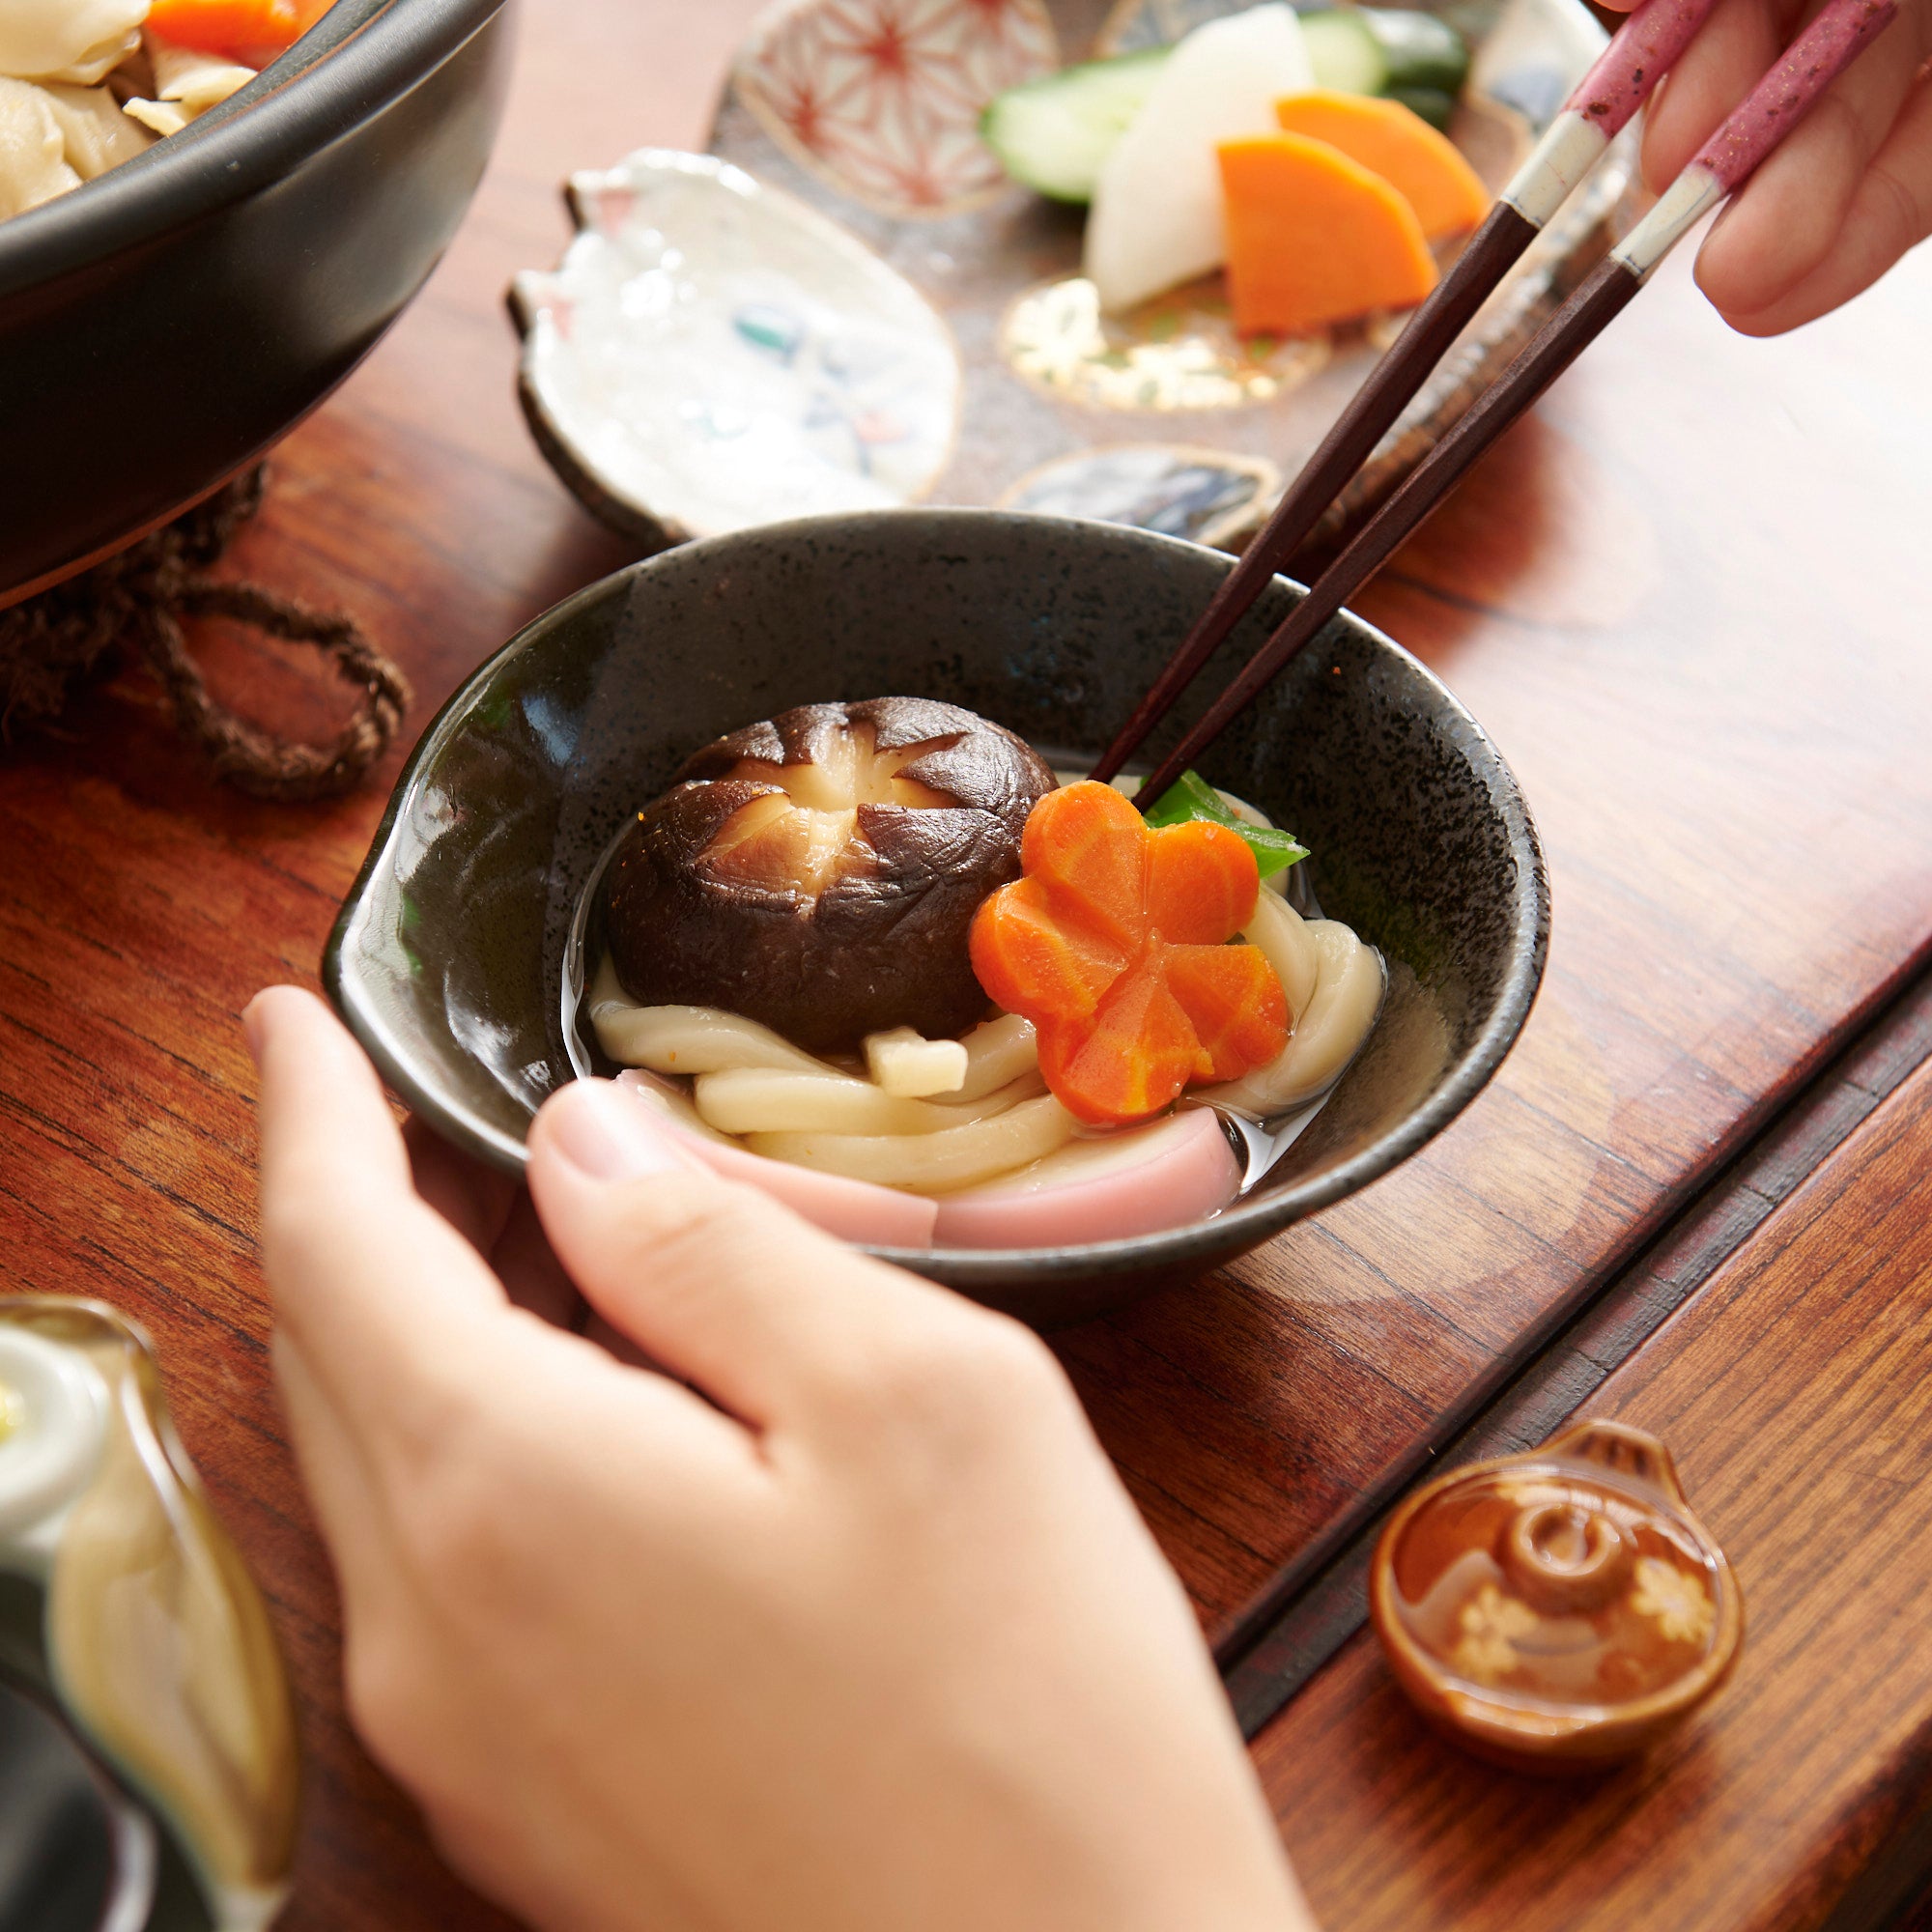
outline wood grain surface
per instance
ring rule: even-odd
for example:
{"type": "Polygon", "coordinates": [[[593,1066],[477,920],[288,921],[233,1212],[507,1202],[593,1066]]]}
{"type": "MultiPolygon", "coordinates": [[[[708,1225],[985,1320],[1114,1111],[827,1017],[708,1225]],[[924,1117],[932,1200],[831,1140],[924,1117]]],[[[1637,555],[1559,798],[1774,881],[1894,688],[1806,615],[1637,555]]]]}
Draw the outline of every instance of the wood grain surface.
{"type": "Polygon", "coordinates": [[[1677,1736],[1633,1766],[1571,1783],[1493,1772],[1427,1731],[1401,1696],[1373,1638],[1364,1634],[1262,1735],[1256,1753],[1290,1849],[1320,1919],[1329,1927],[1584,1932],[1680,1927],[1727,1932],[1883,1923],[1932,1873],[1932,1065],[1878,1111],[1588,1406],[1587,1412],[1635,1423],[1668,1441],[1693,1508],[1729,1554],[1745,1593],[1747,1639],[1730,1682],[1677,1736]]]}
{"type": "MultiPolygon", "coordinates": [[[[1731,338],[1673,268],[1500,448],[1369,597],[1363,609],[1435,667],[1492,729],[1525,783],[1552,860],[1556,929],[1548,984],[1521,1044],[1493,1089],[1424,1158],[1228,1273],[1061,1344],[1098,1426],[1214,1632],[1224,1633],[1274,1574],[1452,1431],[1538,1330],[1595,1289],[1922,956],[1932,936],[1932,771],[1922,724],[1932,706],[1922,532],[1932,437],[1922,349],[1932,312],[1932,258],[1833,320],[1772,345],[1731,338]]],[[[335,1597],[281,1437],[253,1248],[251,1078],[235,1015],[261,983],[313,980],[321,942],[381,811],[380,789],[326,809],[272,809],[210,784],[170,734],[152,691],[132,679],[78,703],[60,736],[13,744],[0,762],[0,1247],[8,1287],[101,1294],[148,1322],[160,1348],[185,1438],[271,1600],[301,1696],[311,1783],[294,1932],[402,1932],[498,1922],[441,1873],[410,1812],[353,1744],[340,1710],[335,1597]]],[[[751,0],[532,0],[498,158],[454,248],[404,323],[278,457],[268,508],[230,568],[362,620],[416,681],[419,724],[475,663],[539,609],[627,559],[542,467],[519,419],[502,290],[516,268],[550,264],[568,234],[555,184],[639,144],[695,142],[751,0]]],[[[202,640],[221,688],[277,725],[331,718],[333,697],[246,639],[212,630],[202,640]]]]}

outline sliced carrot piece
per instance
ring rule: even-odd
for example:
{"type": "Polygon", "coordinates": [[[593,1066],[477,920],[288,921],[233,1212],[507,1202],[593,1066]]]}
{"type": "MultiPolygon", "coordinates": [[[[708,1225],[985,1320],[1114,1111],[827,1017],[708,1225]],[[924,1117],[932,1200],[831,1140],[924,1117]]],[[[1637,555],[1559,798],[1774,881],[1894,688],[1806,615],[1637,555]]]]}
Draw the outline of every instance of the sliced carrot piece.
{"type": "Polygon", "coordinates": [[[1252,916],[1261,883],[1254,851],[1231,829],[1197,819],[1155,833],[1150,840],[1147,893],[1148,914],[1155,930],[1169,943],[1217,946],[1252,916]]]}
{"type": "Polygon", "coordinates": [[[1010,1011],[1078,1017],[1091,1014],[1132,959],[1133,952],[1077,915],[1077,910],[1057,903],[1065,895],[1040,880],[1024,879],[987,898],[977,911],[969,937],[969,955],[980,983],[999,1006],[1010,1011]]]}
{"type": "Polygon", "coordinates": [[[1208,1078],[1213,1065],[1155,961],[1145,960],[1121,976],[1086,1027],[1063,1023],[1042,1029],[1039,1037],[1040,1068],[1051,1092],[1078,1118],[1093,1124],[1118,1124],[1145,1119],[1172,1103],[1191,1080],[1208,1078]]]}
{"type": "Polygon", "coordinates": [[[1218,148],[1227,226],[1227,275],[1236,331],[1302,334],[1375,311],[1412,307],[1434,289],[1437,271],[1415,212],[1393,185],[1324,141],[1287,132],[1223,142],[1218,148]]]}
{"type": "Polygon", "coordinates": [[[1253,945],[1227,945],[1252,916],[1260,887],[1253,850],[1232,829],[1201,820],[1153,830],[1113,788],[1086,781],[1051,794],[1033,809],[1021,843],[1023,877],[992,894],[976,912],[969,944],[975,973],[992,1000],[1036,1023],[1041,1071],[1052,1093],[1083,1122],[1109,1125],[1143,1120],[1172,1103],[1191,1081],[1235,1077],[1278,1056],[1288,1037],[1287,1002],[1272,967],[1253,945]]]}
{"type": "Polygon", "coordinates": [[[1231,1079],[1276,1057],[1285,1042],[1289,1024],[1286,998],[1280,980],[1259,950],[1251,946],[1200,945],[1169,948],[1163,962],[1169,988],[1188,1019],[1210,1065],[1204,1078],[1231,1079]]]}
{"type": "Polygon", "coordinates": [[[1084,780],[1048,794],[1035,806],[1022,834],[1021,861],[1026,876],[1063,887],[1074,887],[1086,915],[1113,929],[1123,944],[1139,943],[1145,923],[1146,827],[1136,807],[1110,785],[1084,780]]]}
{"type": "Polygon", "coordinates": [[[1281,129],[1323,141],[1390,183],[1411,204],[1426,238],[1435,239],[1472,228],[1488,211],[1492,197],[1461,152],[1442,134],[1400,101],[1318,89],[1281,99],[1274,105],[1281,129]]]}

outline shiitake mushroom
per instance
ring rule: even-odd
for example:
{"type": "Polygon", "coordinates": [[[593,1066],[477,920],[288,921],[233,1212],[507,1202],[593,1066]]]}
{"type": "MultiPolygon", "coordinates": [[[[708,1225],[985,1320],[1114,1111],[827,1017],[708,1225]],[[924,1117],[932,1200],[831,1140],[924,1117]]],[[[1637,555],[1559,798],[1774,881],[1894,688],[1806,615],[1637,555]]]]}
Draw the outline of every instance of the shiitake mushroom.
{"type": "Polygon", "coordinates": [[[1019,875],[1020,834],[1034,804],[1056,785],[1050,767],[1015,734],[965,709],[930,699],[893,696],[802,706],[727,734],[688,759],[667,792],[639,812],[608,872],[607,926],[613,962],[626,991],[642,1004],[712,1005],[759,1020],[810,1052],[855,1051],[867,1034],[909,1025],[927,1037],[956,1035],[985,1015],[987,1004],[968,959],[968,926],[985,896],[1019,875]]]}

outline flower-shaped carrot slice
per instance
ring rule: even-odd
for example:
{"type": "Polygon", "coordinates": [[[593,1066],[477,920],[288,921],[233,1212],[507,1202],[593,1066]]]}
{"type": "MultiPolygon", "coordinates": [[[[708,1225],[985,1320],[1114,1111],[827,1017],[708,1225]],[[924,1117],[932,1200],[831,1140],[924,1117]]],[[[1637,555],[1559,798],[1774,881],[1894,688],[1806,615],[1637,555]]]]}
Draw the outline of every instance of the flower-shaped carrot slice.
{"type": "Polygon", "coordinates": [[[1051,1091],[1078,1119],[1113,1125],[1146,1118],[1171,1103],[1190,1083],[1234,1078],[1277,1057],[1287,1040],[1288,1013],[1279,980],[1256,947],[1227,944],[1253,914],[1260,882],[1255,856],[1239,836],[1203,820],[1156,830],[1113,787],[1088,781],[1051,793],[1033,810],[1022,837],[1022,878],[993,894],[980,908],[971,932],[971,957],[977,976],[992,1000],[1033,1021],[1038,1031],[1041,1070],[1051,1091]]]}

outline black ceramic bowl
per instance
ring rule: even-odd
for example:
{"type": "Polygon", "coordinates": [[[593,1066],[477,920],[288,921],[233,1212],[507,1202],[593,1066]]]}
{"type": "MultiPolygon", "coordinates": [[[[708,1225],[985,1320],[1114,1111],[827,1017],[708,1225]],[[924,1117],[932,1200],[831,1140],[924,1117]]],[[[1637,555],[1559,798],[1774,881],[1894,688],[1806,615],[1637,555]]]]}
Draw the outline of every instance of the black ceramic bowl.
{"type": "MultiPolygon", "coordinates": [[[[804,520],[686,545],[588,587],[537,619],[476,672],[432,724],[412,759],[327,948],[323,977],[337,1007],[392,1085],[447,1136],[499,1166],[519,1167],[531,1113],[570,1073],[563,964],[569,925],[585,882],[627,814],[658,791],[686,754],[729,728],[804,701],[904,693],[955,701],[1005,724],[1049,753],[1095,753],[1231,565],[1225,554],[1141,530],[1086,522],[973,510],[905,510],[804,520]]],[[[881,1253],[1043,1325],[1075,1319],[1237,1254],[1382,1174],[1438,1131],[1487,1082],[1521,1028],[1542,972],[1548,930],[1548,887],[1530,816],[1509,769],[1476,724],[1429,671],[1370,626],[1345,616],[1213,748],[1205,772],[1302,837],[1321,906],[1384,951],[1391,981],[1381,1019],[1325,1107],[1254,1192],[1211,1221],[1126,1241],[1055,1249],[881,1253]]],[[[1203,677],[1204,701],[1292,606],[1298,590],[1279,580],[1203,677]]],[[[1186,705],[1149,748],[1157,754],[1199,709],[1186,705]]]]}
{"type": "Polygon", "coordinates": [[[67,575],[177,513],[259,456],[348,374],[421,286],[467,209],[494,139],[511,46],[501,0],[340,0],[310,34],[227,103],[98,181],[0,225],[0,435],[8,478],[0,523],[0,605],[67,575]]]}

